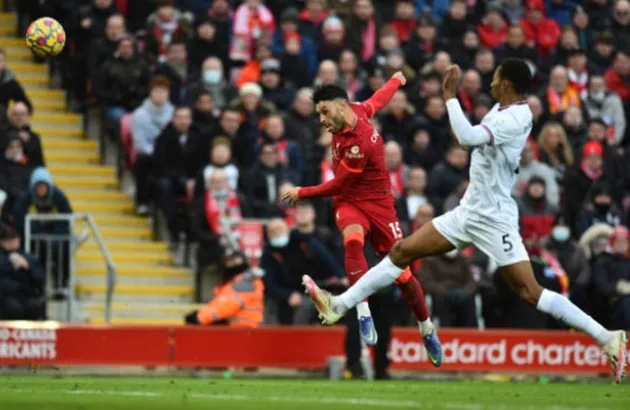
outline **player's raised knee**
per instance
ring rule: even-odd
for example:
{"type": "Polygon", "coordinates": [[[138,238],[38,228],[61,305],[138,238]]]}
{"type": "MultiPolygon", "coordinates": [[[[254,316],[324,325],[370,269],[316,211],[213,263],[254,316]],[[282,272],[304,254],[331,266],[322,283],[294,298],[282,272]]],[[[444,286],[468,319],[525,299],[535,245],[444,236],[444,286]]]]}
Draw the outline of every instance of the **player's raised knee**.
{"type": "Polygon", "coordinates": [[[413,260],[413,256],[407,239],[403,239],[395,243],[392,248],[390,252],[389,256],[392,262],[397,266],[403,268],[409,265],[413,260]]]}

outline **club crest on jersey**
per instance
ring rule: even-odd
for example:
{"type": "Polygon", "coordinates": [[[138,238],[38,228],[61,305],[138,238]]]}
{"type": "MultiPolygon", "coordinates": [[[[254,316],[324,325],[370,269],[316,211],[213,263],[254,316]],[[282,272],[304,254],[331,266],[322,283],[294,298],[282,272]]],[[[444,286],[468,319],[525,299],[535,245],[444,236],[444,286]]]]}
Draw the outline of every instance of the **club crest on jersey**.
{"type": "Polygon", "coordinates": [[[364,156],[360,151],[359,145],[355,145],[351,147],[349,151],[346,151],[345,155],[347,158],[356,159],[360,159],[364,157],[364,156]]]}
{"type": "Polygon", "coordinates": [[[339,160],[339,156],[338,152],[340,144],[338,141],[335,146],[335,147],[332,148],[332,155],[335,160],[339,160]]]}

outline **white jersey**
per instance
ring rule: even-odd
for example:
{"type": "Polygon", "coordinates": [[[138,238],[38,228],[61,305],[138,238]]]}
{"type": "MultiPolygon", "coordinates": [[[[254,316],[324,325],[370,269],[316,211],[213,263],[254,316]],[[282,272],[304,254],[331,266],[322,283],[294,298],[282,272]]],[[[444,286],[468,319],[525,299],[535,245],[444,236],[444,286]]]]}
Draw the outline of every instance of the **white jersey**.
{"type": "Polygon", "coordinates": [[[500,108],[497,103],[482,120],[481,125],[488,133],[490,137],[490,143],[474,147],[471,155],[470,182],[467,190],[460,203],[463,208],[477,215],[491,219],[518,225],[518,207],[511,194],[516,181],[521,154],[532,129],[532,114],[527,103],[525,101],[500,108]]]}

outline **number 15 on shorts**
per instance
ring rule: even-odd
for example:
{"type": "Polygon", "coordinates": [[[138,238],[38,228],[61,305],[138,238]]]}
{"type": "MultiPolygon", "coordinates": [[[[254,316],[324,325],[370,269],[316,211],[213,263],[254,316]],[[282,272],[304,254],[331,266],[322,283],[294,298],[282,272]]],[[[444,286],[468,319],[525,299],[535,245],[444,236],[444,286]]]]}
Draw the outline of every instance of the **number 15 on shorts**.
{"type": "Polygon", "coordinates": [[[393,237],[397,240],[403,238],[403,234],[398,221],[394,222],[389,223],[389,226],[392,232],[393,237]]]}

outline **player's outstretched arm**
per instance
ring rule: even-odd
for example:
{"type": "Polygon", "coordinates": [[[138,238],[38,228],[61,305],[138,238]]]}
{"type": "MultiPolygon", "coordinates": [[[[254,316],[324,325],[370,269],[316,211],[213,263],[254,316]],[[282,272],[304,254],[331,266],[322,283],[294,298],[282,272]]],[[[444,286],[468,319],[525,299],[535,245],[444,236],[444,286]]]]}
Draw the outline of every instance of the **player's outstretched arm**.
{"type": "Polygon", "coordinates": [[[396,72],[387,82],[384,86],[379,89],[367,100],[362,103],[365,108],[368,117],[372,117],[386,105],[392,98],[400,86],[404,86],[406,83],[406,79],[402,73],[403,72],[396,72]]]}
{"type": "Polygon", "coordinates": [[[292,202],[303,199],[335,196],[339,195],[353,183],[354,179],[363,171],[358,169],[352,169],[342,161],[337,169],[335,176],[332,180],[326,182],[315,186],[305,187],[296,187],[286,192],[282,195],[282,199],[292,202]]]}
{"type": "Polygon", "coordinates": [[[443,84],[443,92],[446,103],[450,124],[457,139],[460,144],[466,146],[475,146],[490,143],[492,143],[492,134],[490,130],[482,125],[472,126],[465,115],[456,97],[456,90],[461,74],[461,70],[458,65],[453,65],[448,68],[443,84]]]}

